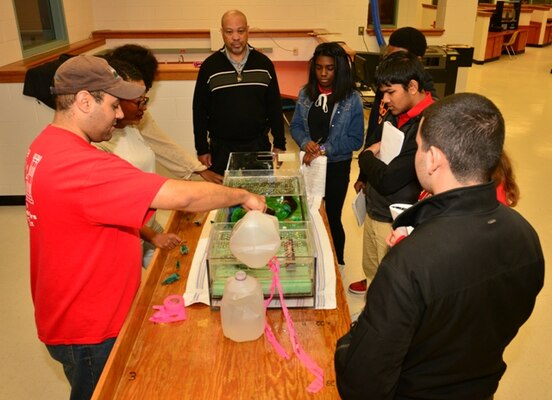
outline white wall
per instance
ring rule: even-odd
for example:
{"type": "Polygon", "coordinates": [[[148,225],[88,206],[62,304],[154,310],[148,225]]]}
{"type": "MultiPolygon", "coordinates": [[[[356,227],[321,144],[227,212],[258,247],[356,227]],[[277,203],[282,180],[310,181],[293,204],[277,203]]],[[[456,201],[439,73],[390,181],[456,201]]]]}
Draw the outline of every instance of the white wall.
{"type": "MultiPolygon", "coordinates": [[[[12,63],[22,59],[22,50],[20,44],[18,33],[17,23],[12,0],[0,0],[0,65],[12,63]]],[[[69,42],[76,42],[88,38],[94,29],[94,22],[92,6],[92,0],[67,0],[63,2],[64,4],[64,11],[66,19],[67,31],[69,42]]]]}
{"type": "Polygon", "coordinates": [[[187,2],[176,0],[138,0],[131,2],[118,2],[110,0],[94,0],[93,8],[96,29],[220,29],[220,16],[228,9],[239,8],[247,15],[250,28],[325,28],[331,32],[338,33],[341,38],[346,38],[347,43],[353,47],[364,47],[361,37],[357,35],[357,26],[366,26],[368,4],[366,0],[352,0],[345,3],[327,0],[255,0],[187,2]]]}
{"type": "Polygon", "coordinates": [[[38,104],[36,100],[21,94],[23,85],[18,84],[0,84],[0,195],[24,195],[23,173],[24,169],[24,161],[27,150],[32,140],[44,127],[48,123],[52,121],[53,111],[46,106],[38,104]]]}
{"type": "MultiPolygon", "coordinates": [[[[218,32],[221,14],[229,8],[238,8],[246,13],[251,27],[266,28],[323,28],[332,33],[328,38],[332,40],[344,40],[352,49],[378,51],[375,37],[357,36],[357,26],[366,26],[368,2],[364,0],[351,0],[347,2],[338,2],[331,0],[252,0],[192,2],[184,2],[180,0],[137,0],[130,2],[106,0],[64,0],[69,37],[74,41],[85,39],[95,29],[212,29],[218,32]]],[[[23,84],[0,84],[0,195],[24,195],[23,171],[25,154],[30,143],[54,115],[46,106],[37,104],[35,100],[21,95],[23,84]]],[[[191,100],[194,82],[182,81],[156,82],[151,94],[152,98],[150,109],[160,125],[190,152],[194,153],[191,116],[191,100]]],[[[441,44],[456,43],[472,45],[477,0],[440,0],[448,9],[444,12],[445,34],[441,37],[428,37],[428,44],[441,44]]],[[[11,0],[0,0],[0,66],[22,59],[11,0]]],[[[313,41],[290,39],[257,39],[252,41],[255,45],[274,48],[273,59],[308,59],[312,53],[313,41]],[[299,47],[299,56],[295,58],[277,45],[284,47],[299,47]]],[[[399,26],[419,26],[415,10],[411,5],[420,3],[400,1],[399,26]]],[[[150,47],[166,47],[170,44],[163,40],[143,42],[150,47]]],[[[459,73],[459,81],[463,81],[466,71],[459,73]]],[[[122,42],[110,41],[109,47],[122,42]]],[[[201,47],[209,45],[202,42],[201,47]]]]}
{"type": "Polygon", "coordinates": [[[89,38],[91,32],[96,29],[95,27],[94,12],[92,4],[95,0],[64,0],[63,2],[69,42],[75,42],[89,38]]]}
{"type": "Polygon", "coordinates": [[[550,9],[548,10],[533,10],[533,12],[531,16],[531,21],[537,22],[541,24],[541,28],[539,36],[538,42],[539,46],[544,44],[544,39],[545,31],[544,27],[546,26],[548,19],[552,15],[552,11],[550,9]]]}
{"type": "Polygon", "coordinates": [[[439,9],[443,4],[444,8],[444,20],[442,25],[445,29],[444,35],[439,38],[431,39],[438,41],[442,44],[462,44],[473,45],[474,38],[475,22],[477,14],[477,0],[440,0],[439,9]]]}
{"type": "Polygon", "coordinates": [[[16,61],[22,58],[22,55],[20,43],[18,35],[18,31],[12,0],[0,0],[0,65],[8,64],[16,61]]]}

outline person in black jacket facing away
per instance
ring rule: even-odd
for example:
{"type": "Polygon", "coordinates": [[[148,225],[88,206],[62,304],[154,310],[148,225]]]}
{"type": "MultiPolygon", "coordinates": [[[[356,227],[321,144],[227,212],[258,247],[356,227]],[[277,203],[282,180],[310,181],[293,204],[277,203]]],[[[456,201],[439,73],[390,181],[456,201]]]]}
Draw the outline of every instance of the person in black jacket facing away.
{"type": "Polygon", "coordinates": [[[270,151],[272,146],[267,135],[270,130],[273,137],[273,151],[277,153],[285,150],[284,122],[279,88],[274,66],[268,57],[248,45],[249,28],[246,17],[240,10],[230,10],[223,15],[221,22],[224,47],[207,58],[200,67],[194,93],[193,104],[193,121],[195,145],[199,161],[218,174],[224,174],[230,152],[247,152],[270,151]]]}
{"type": "Polygon", "coordinates": [[[392,227],[413,226],[411,234],[393,246],[383,259],[367,293],[366,306],[348,334],[338,340],[335,358],[338,391],[343,399],[397,400],[428,399],[453,400],[478,400],[491,399],[506,368],[502,353],[532,312],[536,298],[544,283],[544,258],[537,233],[520,214],[499,202],[491,175],[502,154],[505,128],[502,114],[491,101],[480,95],[468,93],[450,95],[426,109],[416,139],[418,145],[415,160],[416,173],[424,189],[433,195],[412,206],[397,217],[392,227]]]}

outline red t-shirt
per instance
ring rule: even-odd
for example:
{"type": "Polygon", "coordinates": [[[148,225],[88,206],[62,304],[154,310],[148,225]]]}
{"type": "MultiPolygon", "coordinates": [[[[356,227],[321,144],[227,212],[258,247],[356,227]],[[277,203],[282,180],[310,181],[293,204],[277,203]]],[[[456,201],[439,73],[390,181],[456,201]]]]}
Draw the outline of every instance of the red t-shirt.
{"type": "Polygon", "coordinates": [[[95,344],[118,335],[139,286],[141,274],[141,249],[138,231],[154,212],[148,207],[167,178],[142,172],[118,157],[98,150],[72,132],[49,125],[32,143],[27,154],[25,171],[27,218],[30,231],[31,290],[35,309],[35,318],[39,337],[45,344],[95,344]]]}

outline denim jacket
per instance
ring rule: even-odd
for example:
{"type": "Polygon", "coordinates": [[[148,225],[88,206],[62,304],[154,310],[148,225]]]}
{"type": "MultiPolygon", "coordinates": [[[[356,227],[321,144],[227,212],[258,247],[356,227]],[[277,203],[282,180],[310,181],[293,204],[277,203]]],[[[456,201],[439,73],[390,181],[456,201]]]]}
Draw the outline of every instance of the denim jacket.
{"type": "MultiPolygon", "coordinates": [[[[352,152],[359,149],[362,146],[364,138],[364,115],[362,103],[359,93],[355,91],[351,96],[335,104],[332,113],[328,138],[324,144],[329,162],[335,162],[347,160],[352,158],[352,152]]],[[[306,145],[311,140],[308,124],[308,114],[313,102],[305,94],[304,88],[299,94],[296,104],[294,116],[290,124],[291,136],[303,151],[306,145]]]]}

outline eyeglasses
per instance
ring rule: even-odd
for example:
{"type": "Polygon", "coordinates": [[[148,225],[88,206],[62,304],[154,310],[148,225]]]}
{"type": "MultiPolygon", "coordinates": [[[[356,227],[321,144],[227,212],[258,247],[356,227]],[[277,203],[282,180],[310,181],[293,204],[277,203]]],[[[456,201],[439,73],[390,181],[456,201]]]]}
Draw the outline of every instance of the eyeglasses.
{"type": "Polygon", "coordinates": [[[151,98],[147,97],[144,96],[136,100],[129,100],[130,102],[135,103],[139,110],[145,108],[151,98]]]}

